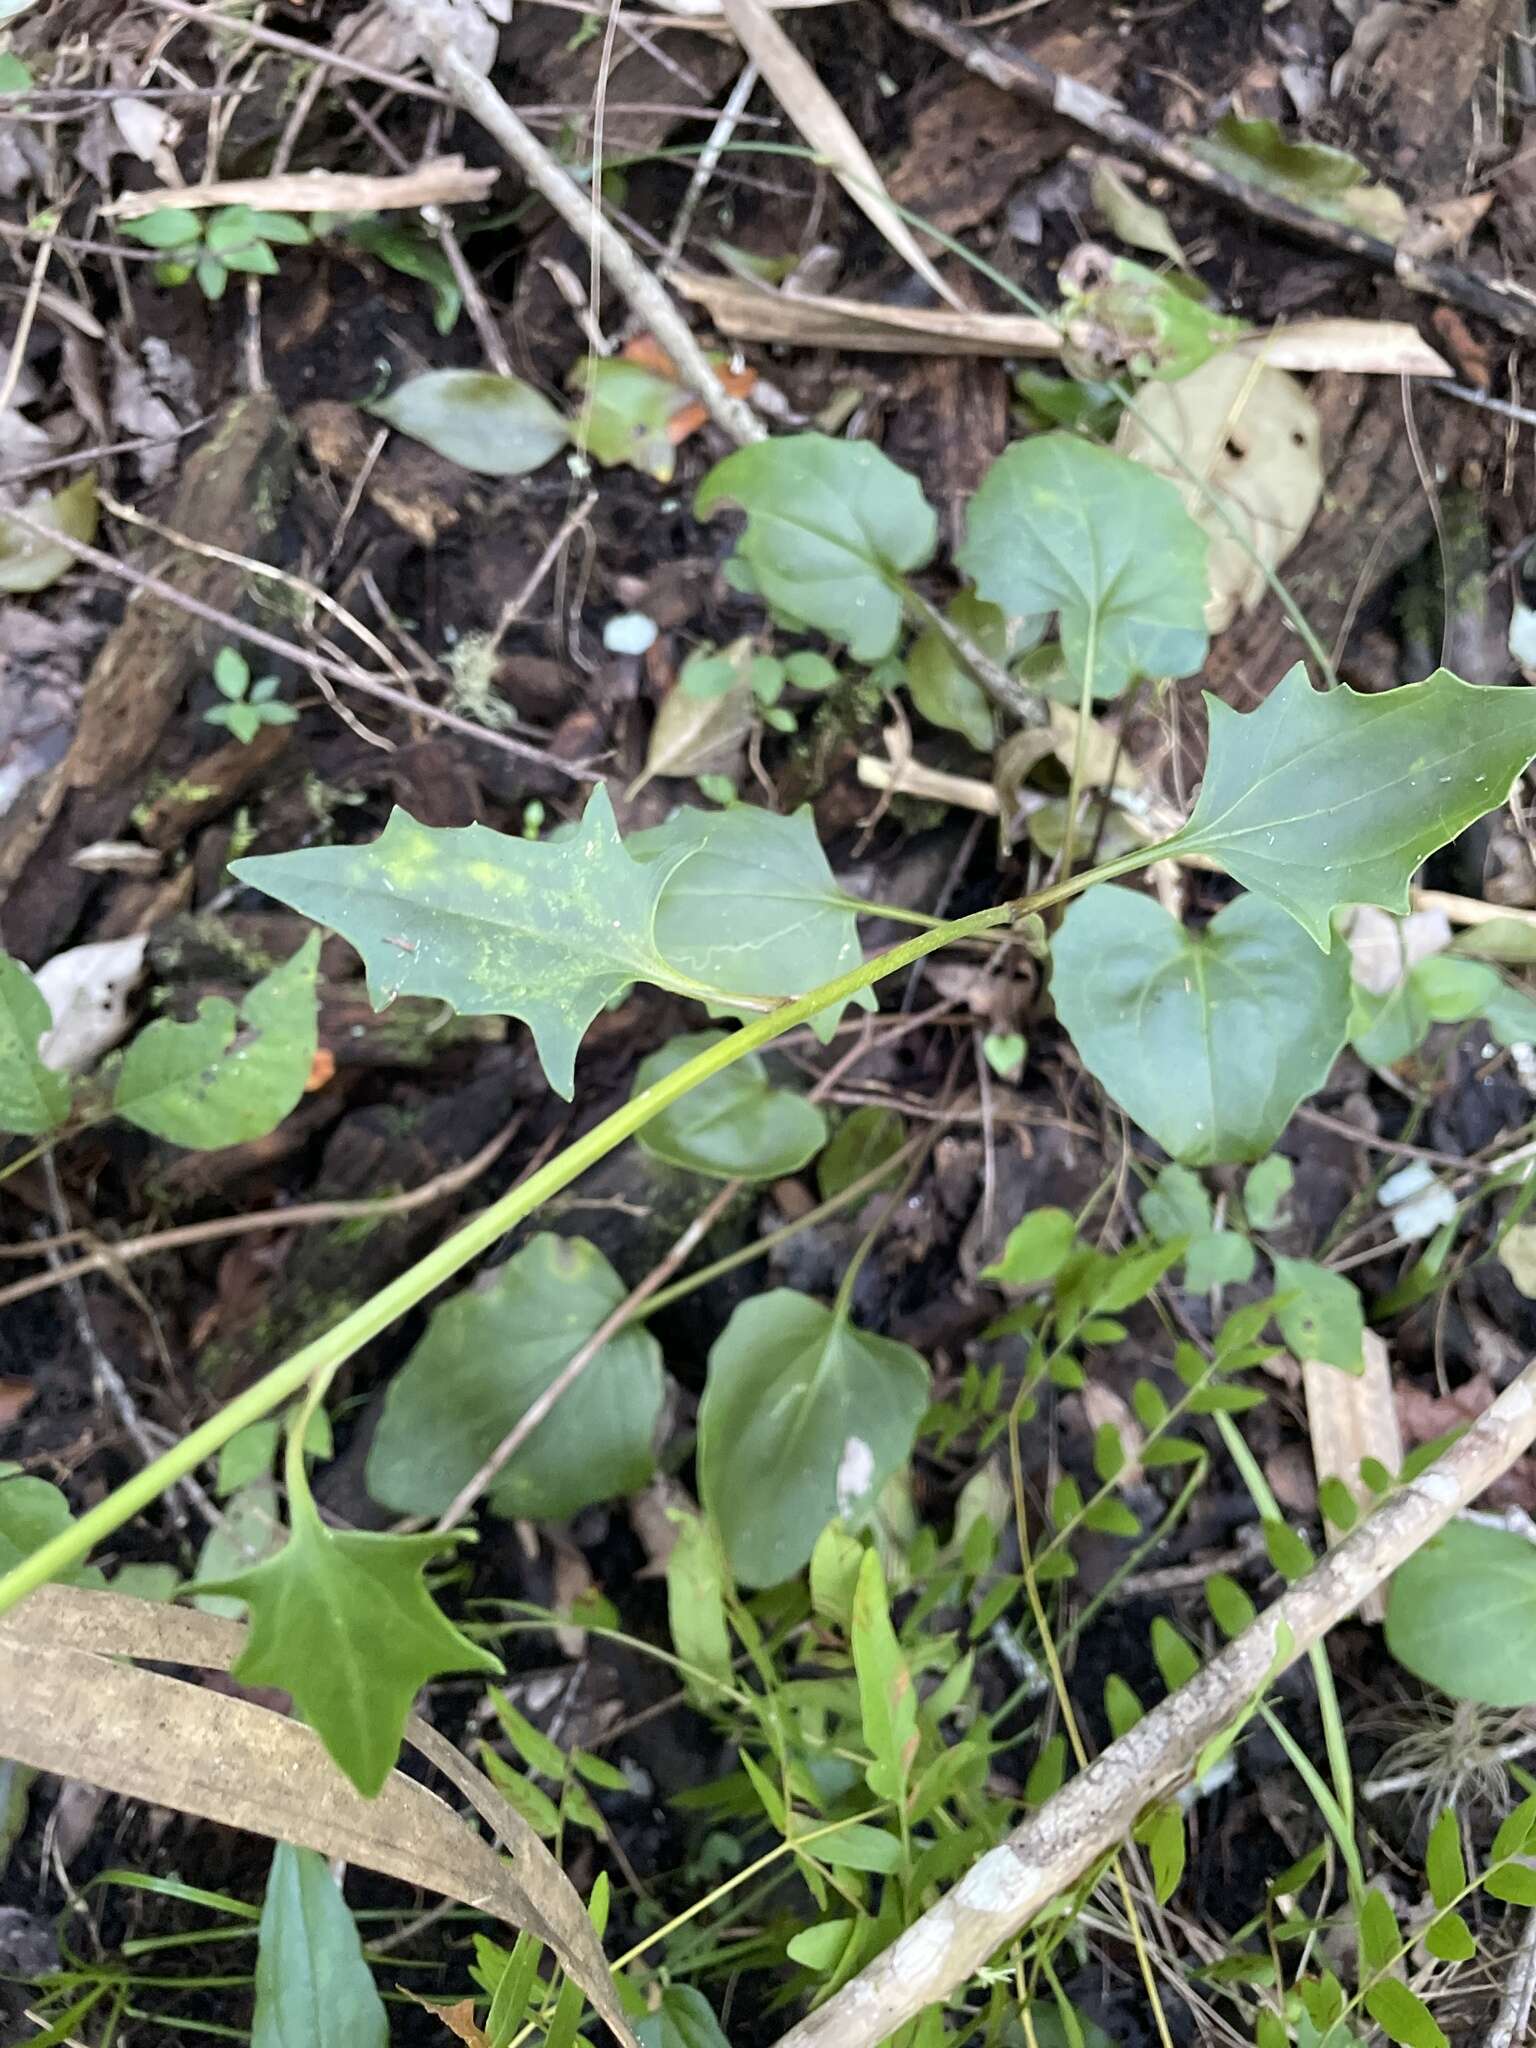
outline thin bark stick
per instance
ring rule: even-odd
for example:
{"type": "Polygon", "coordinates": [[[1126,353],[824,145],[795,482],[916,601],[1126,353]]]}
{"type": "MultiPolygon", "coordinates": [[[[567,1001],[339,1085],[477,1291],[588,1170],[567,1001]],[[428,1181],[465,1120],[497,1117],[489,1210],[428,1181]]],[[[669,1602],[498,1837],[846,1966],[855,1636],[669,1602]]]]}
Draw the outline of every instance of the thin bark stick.
{"type": "Polygon", "coordinates": [[[489,79],[477,72],[453,39],[451,12],[416,0],[386,0],[392,14],[415,34],[440,86],[494,138],[531,184],[578,236],[591,243],[596,258],[673,361],[682,379],[701,399],[715,423],[739,446],[766,438],[766,429],[750,406],[726,392],[707,355],[668,293],[602,211],[592,195],[576,183],[517,115],[489,79]]]}
{"type": "Polygon", "coordinates": [[[969,71],[1018,98],[1048,107],[1119,149],[1129,151],[1250,217],[1265,220],[1285,233],[1329,248],[1393,275],[1408,288],[1478,315],[1521,338],[1536,335],[1536,299],[1505,281],[1486,281],[1455,265],[1434,259],[1417,260],[1380,238],[1321,216],[1275,192],[1222,171],[1180,142],[1139,121],[1104,92],[956,24],[922,0],[886,0],[893,18],[912,34],[946,52],[969,71]]]}
{"type": "Polygon", "coordinates": [[[1357,1608],[1363,1599],[1515,1461],[1536,1435],[1536,1365],[1536,1358],[1435,1464],[1395,1493],[1305,1578],[1297,1582],[1207,1666],[1110,1747],[997,1848],[984,1855],[951,1892],[827,2002],[780,2038],[776,2048],[873,2048],[924,2010],[962,1987],[1039,1912],[1129,1834],[1139,1815],[1190,1777],[1205,1747],[1235,1723],[1273,1679],[1357,1608]]]}

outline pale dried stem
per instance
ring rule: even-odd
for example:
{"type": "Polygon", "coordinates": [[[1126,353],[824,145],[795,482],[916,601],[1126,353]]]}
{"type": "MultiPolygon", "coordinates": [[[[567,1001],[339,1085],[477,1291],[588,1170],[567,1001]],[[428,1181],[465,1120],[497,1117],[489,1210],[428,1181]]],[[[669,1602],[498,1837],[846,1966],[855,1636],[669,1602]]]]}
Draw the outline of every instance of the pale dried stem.
{"type": "Polygon", "coordinates": [[[1166,1699],[969,1871],[953,1891],[828,2001],[782,2037],[776,2048],[874,2048],[927,2008],[959,1990],[1038,1913],[1076,1882],[1098,1858],[1125,1841],[1139,1815],[1189,1779],[1204,1748],[1242,1717],[1252,1701],[1509,1466],[1536,1436],[1536,1364],[1535,1359],[1435,1464],[1397,1492],[1186,1685],[1166,1699]]]}

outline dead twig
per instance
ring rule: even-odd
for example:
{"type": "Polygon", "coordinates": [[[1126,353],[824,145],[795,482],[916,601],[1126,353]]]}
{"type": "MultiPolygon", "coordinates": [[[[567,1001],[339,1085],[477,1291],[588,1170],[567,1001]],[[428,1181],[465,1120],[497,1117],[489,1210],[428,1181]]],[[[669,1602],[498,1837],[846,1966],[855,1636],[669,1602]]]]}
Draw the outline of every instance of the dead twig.
{"type": "Polygon", "coordinates": [[[366,214],[484,199],[500,174],[493,169],[468,169],[461,156],[446,156],[396,174],[366,175],[315,170],[125,193],[101,209],[103,216],[132,220],[164,208],[201,209],[241,205],[287,212],[366,214]]]}
{"type": "Polygon", "coordinates": [[[1536,1912],[1527,1912],[1520,1939],[1513,1956],[1498,2014],[1486,2039],[1486,2048],[1511,2048],[1529,2038],[1527,2030],[1533,2003],[1536,1998],[1536,1912]]]}
{"type": "Polygon", "coordinates": [[[1261,219],[1293,237],[1321,245],[1388,273],[1409,289],[1481,316],[1508,333],[1528,338],[1536,334],[1536,299],[1508,281],[1486,281],[1453,264],[1433,259],[1416,259],[1382,239],[1317,214],[1279,194],[1221,171],[1185,145],[1140,121],[1104,92],[957,25],[923,0],[885,0],[894,19],[914,35],[946,52],[968,71],[1016,97],[1064,116],[1117,149],[1132,153],[1249,217],[1261,219]]]}
{"type": "Polygon", "coordinates": [[[594,263],[600,264],[671,358],[683,380],[704,403],[712,419],[738,446],[764,439],[766,430],[748,404],[726,392],[699,342],[666,291],[610,221],[592,203],[591,195],[574,181],[495,89],[468,61],[454,39],[452,14],[445,8],[415,0],[385,0],[392,14],[417,37],[439,84],[463,110],[480,123],[572,230],[592,247],[594,263]]]}
{"type": "Polygon", "coordinates": [[[776,2048],[871,2048],[964,1984],[1100,1857],[1128,1837],[1139,1815],[1187,1781],[1206,1745],[1241,1721],[1278,1675],[1314,1645],[1519,1457],[1536,1436],[1536,1365],[1536,1359],[1433,1465],[1390,1497],[1307,1576],[1294,1584],[1187,1684],[1164,1700],[968,1872],[952,1891],[817,2010],[781,2037],[776,2048]]]}
{"type": "MultiPolygon", "coordinates": [[[[0,1289],[0,1308],[60,1284],[71,1287],[86,1273],[107,1271],[149,1256],[253,1232],[403,1215],[451,1196],[474,1182],[504,1150],[524,1120],[520,1112],[471,1158],[420,1185],[393,1196],[373,1199],[316,1201],[182,1225],[101,1247],[72,1261],[0,1289]]],[[[90,1234],[82,1231],[64,1231],[51,1240],[0,1248],[0,1258],[46,1257],[90,1234]]]]}

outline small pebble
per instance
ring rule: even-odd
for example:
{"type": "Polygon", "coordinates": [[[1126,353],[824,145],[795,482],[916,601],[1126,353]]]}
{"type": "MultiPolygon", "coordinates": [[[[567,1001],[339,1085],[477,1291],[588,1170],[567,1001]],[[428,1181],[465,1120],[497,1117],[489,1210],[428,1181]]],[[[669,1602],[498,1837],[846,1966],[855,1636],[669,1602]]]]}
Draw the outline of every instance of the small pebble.
{"type": "Polygon", "coordinates": [[[641,612],[628,612],[613,616],[604,625],[602,636],[604,648],[611,653],[638,657],[643,655],[652,647],[658,636],[658,629],[654,620],[641,612]]]}

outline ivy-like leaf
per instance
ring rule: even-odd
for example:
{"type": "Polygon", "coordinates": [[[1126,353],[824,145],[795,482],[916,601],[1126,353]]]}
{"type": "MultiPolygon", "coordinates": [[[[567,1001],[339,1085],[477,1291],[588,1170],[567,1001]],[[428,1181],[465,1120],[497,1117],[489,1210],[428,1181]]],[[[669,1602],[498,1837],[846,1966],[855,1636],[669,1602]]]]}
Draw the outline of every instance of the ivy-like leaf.
{"type": "Polygon", "coordinates": [[[569,1099],[574,1091],[574,1058],[581,1036],[597,1013],[635,979],[696,996],[704,992],[655,943],[657,909],[664,887],[690,847],[676,843],[642,865],[622,846],[607,791],[598,787],[575,833],[547,843],[512,837],[480,826],[429,829],[396,808],[380,838],[366,846],[314,848],[234,862],[232,874],[343,934],[362,955],[376,1008],[402,993],[439,997],[461,1015],[508,1014],[527,1022],[552,1087],[569,1099]]]}
{"type": "Polygon", "coordinates": [[[840,441],[815,433],[773,438],[736,451],[708,473],[695,498],[695,515],[703,520],[725,505],[736,505],[747,514],[747,527],[736,549],[765,599],[780,612],[846,644],[857,659],[871,663],[889,655],[899,634],[904,610],[903,575],[927,562],[935,545],[936,520],[916,481],[869,443],[840,441]]]}
{"type": "Polygon", "coordinates": [[[958,562],[983,598],[1014,619],[1056,612],[1066,665],[1080,686],[1086,678],[1096,699],[1116,698],[1138,676],[1185,676],[1198,668],[1206,653],[1207,542],[1173,484],[1118,454],[1071,434],[1053,433],[1013,444],[993,463],[971,500],[958,562]]]}
{"type": "Polygon", "coordinates": [[[367,408],[375,416],[476,475],[521,476],[539,468],[569,442],[572,428],[562,414],[537,390],[515,377],[460,369],[445,369],[420,374],[367,408]]]}
{"type": "Polygon", "coordinates": [[[1453,1698],[1512,1708],[1536,1702],[1536,1546],[1512,1531],[1453,1521],[1405,1563],[1392,1578],[1385,1629],[1387,1645],[1393,1656],[1416,1676],[1453,1698]]]}
{"type": "Polygon", "coordinates": [[[1274,1256],[1276,1294],[1283,1297],[1275,1316],[1287,1345],[1298,1360],[1318,1360],[1352,1373],[1363,1369],[1364,1310],[1359,1291],[1348,1278],[1313,1261],[1274,1256]]]}
{"type": "Polygon", "coordinates": [[[71,1093],[68,1078],[47,1068],[38,1057],[38,1042],[54,1023],[47,1000],[26,969],[6,955],[0,953],[0,1130],[27,1136],[36,1136],[57,1127],[68,1115],[71,1093]]]}
{"type": "MultiPolygon", "coordinates": [[[[774,1179],[800,1171],[827,1143],[827,1122],[822,1110],[791,1089],[773,1087],[761,1057],[750,1055],[707,1080],[649,1122],[637,1136],[642,1151],[680,1168],[718,1178],[774,1179]]],[[[726,1037],[719,1031],[679,1036],[640,1063],[632,1092],[637,1094],[726,1037]]]]}
{"type": "MultiPolygon", "coordinates": [[[[856,968],[863,957],[857,930],[857,906],[839,889],[818,838],[809,808],[787,817],[744,804],[715,812],[681,808],[662,825],[630,836],[625,849],[637,859],[667,868],[655,916],[654,945],[687,987],[702,985],[727,995],[794,996],[856,968]]],[[[834,1006],[812,1021],[824,1043],[834,1031],[843,1006],[834,1006]]],[[[873,1008],[874,996],[867,990],[855,1001],[873,1008]]]]}
{"type": "Polygon", "coordinates": [[[272,1131],[300,1101],[313,1065],[317,1044],[316,976],[320,947],[319,933],[312,933],[293,956],[249,989],[238,1009],[223,997],[205,998],[194,1021],[156,1020],[139,1033],[124,1057],[114,1090],[113,1107],[123,1118],[152,1134],[191,1149],[212,1149],[246,1142],[272,1131]]]}
{"type": "Polygon", "coordinates": [[[1277,902],[1326,950],[1331,944],[1330,914],[1346,904],[1365,903],[1406,914],[1411,875],[1427,856],[1504,800],[1515,777],[1536,754],[1536,697],[1529,689],[1470,686],[1442,668],[1420,683],[1370,695],[1343,688],[1315,692],[1298,663],[1253,712],[1241,715],[1209,695],[1210,749],[1205,779],[1189,823],[1170,844],[1177,852],[1209,855],[1243,884],[1277,902]]]}
{"type": "Polygon", "coordinates": [[[1322,1084],[1344,1040],[1350,992],[1346,957],[1319,953],[1275,906],[1256,896],[1241,896],[1218,914],[1203,934],[1186,932],[1154,899],[1118,887],[1092,887],[1069,910],[1053,946],[1052,990],[1059,1015],[1086,1066],[1137,1123],[1179,1160],[1201,1165],[1263,1157],[1304,1098],[1322,1084]]]}
{"type": "Polygon", "coordinates": [[[290,1538],[278,1555],[226,1580],[199,1584],[199,1591],[235,1596],[249,1604],[251,1633],[233,1674],[244,1684],[275,1686],[290,1693],[300,1714],[316,1731],[337,1764],[365,1798],[377,1795],[399,1754],[403,1726],[419,1688],[433,1677],[448,1672],[501,1671],[499,1660],[455,1629],[436,1605],[422,1580],[423,1568],[455,1538],[432,1533],[414,1536],[332,1531],[325,1526],[306,1490],[295,1489],[290,1466],[290,1538]]]}
{"type": "Polygon", "coordinates": [[[386,2011],[364,1958],[356,1924],[324,1858],[314,1851],[279,1842],[274,1849],[258,1932],[251,2048],[312,2048],[318,2043],[334,2044],[334,2048],[387,2048],[389,2029],[386,2011]]]}
{"type": "Polygon", "coordinates": [[[929,1369],[910,1346],[864,1332],[808,1296],[780,1288],[738,1306],[710,1353],[707,1382],[699,1414],[699,1474],[702,1501],[720,1530],[735,1578],[751,1586],[777,1585],[804,1566],[822,1529],[838,1515],[857,1526],[888,1479],[908,1460],[929,1396],[929,1369]]]}
{"type": "MultiPolygon", "coordinates": [[[[383,1505],[402,1513],[438,1515],[627,1292],[607,1260],[587,1241],[543,1232],[496,1269],[481,1287],[461,1292],[434,1311],[424,1335],[390,1385],[365,1468],[368,1491],[383,1505]]],[[[639,1489],[652,1475],[652,1443],[665,1391],[659,1346],[642,1328],[632,1326],[610,1339],[498,1476],[487,1496],[490,1512],[507,1518],[563,1519],[592,1503],[639,1489]]]]}

